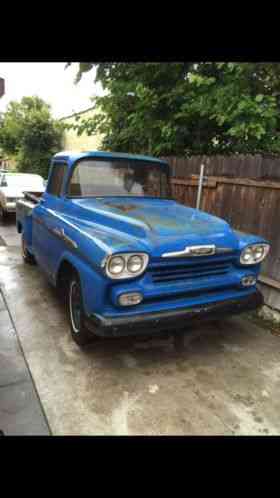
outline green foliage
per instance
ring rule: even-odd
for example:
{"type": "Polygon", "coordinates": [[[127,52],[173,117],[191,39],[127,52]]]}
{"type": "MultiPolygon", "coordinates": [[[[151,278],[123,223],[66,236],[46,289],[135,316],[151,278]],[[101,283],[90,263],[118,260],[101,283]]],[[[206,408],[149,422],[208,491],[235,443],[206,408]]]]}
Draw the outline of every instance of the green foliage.
{"type": "MultiPolygon", "coordinates": [[[[106,94],[93,100],[101,113],[89,119],[82,119],[74,125],[78,132],[101,133],[104,137],[102,147],[108,150],[150,153],[154,155],[175,155],[280,152],[279,126],[280,122],[280,64],[256,63],[104,63],[97,65],[96,82],[101,82],[106,94]]],[[[80,64],[77,82],[84,72],[92,70],[94,63],[80,64]]]]}
{"type": "Polygon", "coordinates": [[[93,65],[92,63],[80,63],[79,66],[79,70],[76,77],[75,82],[76,83],[78,83],[79,82],[81,78],[83,73],[86,72],[90,71],[92,69],[93,65]]]}
{"type": "Polygon", "coordinates": [[[6,112],[2,116],[0,122],[0,146],[5,153],[15,156],[18,171],[25,172],[37,173],[47,178],[51,156],[62,148],[63,125],[51,117],[50,110],[50,106],[37,96],[33,97],[23,97],[20,102],[12,101],[9,105],[6,112]]]}

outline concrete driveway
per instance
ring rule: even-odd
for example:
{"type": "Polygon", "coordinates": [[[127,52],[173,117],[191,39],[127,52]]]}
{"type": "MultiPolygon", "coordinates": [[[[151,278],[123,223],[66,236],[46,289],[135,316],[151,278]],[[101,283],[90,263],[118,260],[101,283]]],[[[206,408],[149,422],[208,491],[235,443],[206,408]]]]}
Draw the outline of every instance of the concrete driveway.
{"type": "Polygon", "coordinates": [[[211,435],[280,434],[280,350],[280,337],[274,336],[267,330],[240,317],[229,319],[210,325],[203,325],[187,330],[183,334],[158,337],[109,339],[99,341],[83,352],[71,340],[64,310],[56,294],[37,267],[27,266],[22,263],[19,246],[19,238],[15,233],[14,221],[9,221],[6,226],[0,226],[0,235],[6,244],[0,247],[0,284],[10,309],[22,347],[51,429],[53,434],[124,435],[136,434],[155,435],[211,435]]]}

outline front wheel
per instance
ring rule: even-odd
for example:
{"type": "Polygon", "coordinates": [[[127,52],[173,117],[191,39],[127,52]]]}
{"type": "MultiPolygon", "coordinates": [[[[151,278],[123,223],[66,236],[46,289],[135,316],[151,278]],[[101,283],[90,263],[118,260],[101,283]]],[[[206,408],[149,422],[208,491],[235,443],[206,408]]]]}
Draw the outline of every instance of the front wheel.
{"type": "Polygon", "coordinates": [[[35,265],[36,263],[36,261],[33,255],[28,251],[26,241],[24,235],[24,233],[22,233],[21,242],[21,249],[23,261],[27,264],[35,265]]]}
{"type": "Polygon", "coordinates": [[[85,321],[85,316],[83,302],[81,285],[80,280],[78,274],[74,273],[69,280],[67,306],[70,325],[71,335],[74,341],[80,346],[84,346],[94,341],[97,337],[85,327],[84,323],[85,321]]]}

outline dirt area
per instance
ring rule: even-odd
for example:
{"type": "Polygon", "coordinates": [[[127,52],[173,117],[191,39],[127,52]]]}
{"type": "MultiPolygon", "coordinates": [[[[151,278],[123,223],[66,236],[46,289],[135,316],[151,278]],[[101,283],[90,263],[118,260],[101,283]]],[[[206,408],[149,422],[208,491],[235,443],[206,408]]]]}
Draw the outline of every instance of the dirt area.
{"type": "Polygon", "coordinates": [[[71,339],[64,309],[56,294],[38,268],[23,265],[20,254],[19,238],[15,233],[15,226],[10,222],[6,227],[0,226],[0,234],[8,245],[0,247],[0,284],[8,303],[25,356],[53,434],[128,435],[133,434],[158,435],[209,435],[280,434],[280,399],[279,395],[280,379],[280,337],[264,326],[263,321],[245,317],[226,318],[220,322],[188,328],[183,333],[152,337],[147,329],[147,338],[136,337],[100,340],[85,351],[81,351],[71,339]]]}
{"type": "Polygon", "coordinates": [[[279,337],[280,339],[280,324],[278,323],[274,323],[270,320],[267,320],[258,316],[257,312],[246,313],[246,318],[254,323],[259,326],[263,327],[272,334],[279,337]]]}

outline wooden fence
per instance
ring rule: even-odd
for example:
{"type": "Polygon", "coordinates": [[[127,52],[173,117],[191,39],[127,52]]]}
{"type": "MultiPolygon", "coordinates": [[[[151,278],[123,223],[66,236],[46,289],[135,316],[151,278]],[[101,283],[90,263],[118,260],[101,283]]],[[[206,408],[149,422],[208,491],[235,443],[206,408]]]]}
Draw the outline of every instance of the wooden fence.
{"type": "Polygon", "coordinates": [[[263,264],[260,279],[263,293],[267,304],[280,310],[280,158],[257,156],[241,156],[214,156],[210,157],[202,156],[197,156],[189,158],[178,158],[172,157],[166,158],[171,166],[172,179],[171,180],[173,197],[183,204],[195,207],[198,187],[198,179],[201,163],[205,165],[204,174],[205,178],[200,209],[218,216],[229,222],[233,227],[242,231],[263,236],[271,243],[271,251],[263,264]]]}

